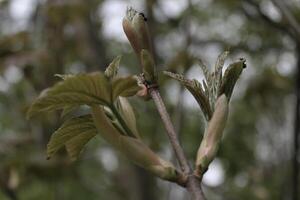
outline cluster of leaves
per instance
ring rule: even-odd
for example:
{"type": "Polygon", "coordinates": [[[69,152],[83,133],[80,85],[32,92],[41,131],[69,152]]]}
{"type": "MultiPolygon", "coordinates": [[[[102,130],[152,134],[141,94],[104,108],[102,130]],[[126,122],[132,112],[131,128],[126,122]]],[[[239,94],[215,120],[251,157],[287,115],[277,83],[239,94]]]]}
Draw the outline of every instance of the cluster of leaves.
{"type": "Polygon", "coordinates": [[[182,75],[169,72],[165,72],[166,75],[178,81],[188,89],[197,101],[202,111],[207,122],[206,130],[197,153],[195,174],[197,174],[200,178],[205,173],[209,165],[215,157],[218,150],[222,135],[224,129],[227,121],[228,112],[229,110],[228,105],[235,85],[245,66],[246,68],[245,59],[241,59],[234,63],[230,64],[223,76],[222,72],[225,60],[228,54],[227,50],[219,56],[215,65],[214,71],[210,73],[207,67],[200,61],[199,64],[206,79],[201,83],[195,79],[191,80],[187,79],[182,75]]]}
{"type": "MultiPolygon", "coordinates": [[[[138,57],[142,66],[143,72],[139,77],[135,76],[117,77],[120,60],[118,56],[107,68],[104,73],[98,72],[97,73],[73,75],[58,75],[63,81],[44,91],[40,96],[32,105],[28,112],[28,117],[31,117],[37,113],[44,111],[49,111],[62,109],[63,116],[82,105],[86,105],[90,107],[91,114],[81,116],[69,119],[52,135],[47,147],[48,159],[61,148],[65,146],[67,151],[73,160],[75,161],[79,154],[88,141],[95,137],[98,133],[116,149],[120,151],[136,164],[146,169],[161,178],[183,184],[184,176],[170,163],[162,159],[158,156],[144,144],[137,129],[135,116],[131,106],[125,97],[129,97],[138,94],[141,96],[147,96],[148,89],[157,84],[157,77],[155,69],[155,64],[151,50],[150,39],[146,21],[143,15],[132,9],[128,9],[126,17],[123,20],[123,29],[138,57]]],[[[230,65],[223,75],[222,73],[224,62],[229,52],[225,52],[219,56],[215,65],[214,71],[210,73],[206,66],[200,62],[205,78],[202,84],[196,80],[185,79],[182,75],[166,72],[165,74],[181,82],[193,95],[199,104],[208,123],[201,143],[197,154],[196,165],[196,174],[202,176],[215,156],[218,148],[227,119],[228,113],[228,104],[230,99],[236,82],[246,65],[244,58],[230,65]]]]}
{"type": "Polygon", "coordinates": [[[198,103],[207,121],[211,119],[215,108],[215,104],[219,96],[223,94],[226,96],[228,101],[230,100],[236,82],[241,74],[243,70],[246,66],[245,59],[242,58],[238,61],[229,65],[223,76],[222,72],[225,61],[229,53],[230,52],[226,51],[218,56],[213,72],[209,72],[207,67],[200,59],[198,63],[203,72],[205,78],[206,79],[202,81],[202,85],[198,80],[194,79],[190,80],[183,77],[183,75],[165,71],[164,74],[178,81],[188,89],[194,97],[198,103]]]}
{"type": "Polygon", "coordinates": [[[83,105],[88,105],[91,109],[91,114],[79,116],[66,120],[60,128],[53,133],[47,146],[48,159],[60,149],[65,146],[68,153],[73,160],[76,160],[81,151],[88,141],[99,134],[116,149],[120,151],[127,157],[135,163],[153,173],[157,176],[169,180],[174,181],[178,179],[179,174],[173,165],[158,156],[144,144],[137,129],[135,115],[132,107],[126,98],[134,95],[141,89],[137,82],[136,76],[118,77],[117,74],[121,57],[117,57],[107,68],[104,73],[99,72],[89,74],[67,75],[57,75],[64,80],[46,90],[37,98],[28,111],[28,117],[31,117],[40,112],[62,109],[62,116],[83,105]]]}
{"type": "MultiPolygon", "coordinates": [[[[53,134],[47,146],[48,159],[60,149],[65,146],[68,153],[72,160],[76,160],[84,146],[98,133],[116,149],[125,154],[130,160],[161,178],[179,183],[182,179],[182,176],[171,163],[163,160],[159,157],[144,144],[137,129],[135,115],[131,106],[125,97],[133,96],[143,89],[139,85],[137,76],[117,77],[120,59],[118,56],[107,68],[104,73],[100,72],[88,74],[68,75],[56,75],[63,79],[63,81],[44,91],[31,106],[28,112],[28,117],[31,117],[40,112],[62,109],[63,116],[83,105],[88,105],[91,109],[91,114],[76,117],[66,120],[62,126],[53,134]]],[[[205,81],[201,83],[194,79],[190,80],[185,78],[181,75],[169,72],[165,72],[165,74],[181,82],[193,95],[199,104],[205,117],[208,122],[208,125],[198,151],[196,163],[197,168],[197,172],[201,177],[215,156],[218,149],[223,130],[226,123],[228,112],[228,103],[231,97],[234,86],[245,65],[244,58],[228,66],[223,76],[222,71],[228,52],[225,52],[218,57],[214,72],[210,73],[205,65],[199,62],[205,76],[205,81]]]]}

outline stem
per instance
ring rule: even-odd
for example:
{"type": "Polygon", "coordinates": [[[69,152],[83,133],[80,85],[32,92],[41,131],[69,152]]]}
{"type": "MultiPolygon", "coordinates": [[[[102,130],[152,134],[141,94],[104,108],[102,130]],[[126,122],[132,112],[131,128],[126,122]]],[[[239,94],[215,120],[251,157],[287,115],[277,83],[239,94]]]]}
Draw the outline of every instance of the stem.
{"type": "Polygon", "coordinates": [[[111,110],[120,123],[122,127],[128,135],[129,136],[135,138],[137,138],[136,135],[134,135],[130,128],[127,125],[123,118],[120,114],[119,112],[114,105],[112,105],[110,106],[111,110]]]}
{"type": "Polygon", "coordinates": [[[193,174],[192,168],[190,167],[183,150],[179,142],[173,125],[170,119],[170,117],[167,111],[163,101],[157,88],[149,88],[149,92],[154,102],[162,120],[166,129],[167,133],[168,136],[180,166],[185,175],[187,175],[187,188],[188,190],[191,194],[192,198],[192,200],[205,200],[205,198],[201,189],[201,184],[199,179],[194,175],[193,174]]]}

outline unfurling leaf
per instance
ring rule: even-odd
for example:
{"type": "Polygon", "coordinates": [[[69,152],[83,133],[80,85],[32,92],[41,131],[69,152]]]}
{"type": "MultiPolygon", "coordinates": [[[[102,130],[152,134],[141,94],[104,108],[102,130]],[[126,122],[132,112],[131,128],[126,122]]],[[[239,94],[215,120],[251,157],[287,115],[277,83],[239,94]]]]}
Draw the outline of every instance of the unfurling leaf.
{"type": "Polygon", "coordinates": [[[206,66],[199,60],[199,64],[202,70],[205,77],[202,84],[195,79],[191,80],[185,78],[181,75],[168,72],[164,72],[164,74],[178,81],[184,85],[192,94],[200,106],[205,117],[208,123],[211,118],[214,111],[216,101],[222,94],[226,95],[228,102],[229,102],[235,84],[242,71],[245,66],[245,61],[246,60],[242,59],[238,62],[231,64],[225,72],[224,76],[222,76],[222,71],[225,60],[229,52],[225,51],[225,52],[218,56],[214,71],[210,73],[206,66]]]}
{"type": "Polygon", "coordinates": [[[120,136],[119,139],[119,150],[126,155],[128,159],[132,160],[136,164],[145,168],[149,168],[153,165],[159,165],[160,163],[157,155],[138,139],[124,136],[120,136]]]}
{"type": "Polygon", "coordinates": [[[134,138],[120,134],[116,128],[113,125],[109,119],[105,114],[103,106],[93,106],[92,108],[93,118],[99,134],[108,142],[115,148],[125,155],[129,159],[136,164],[144,168],[150,172],[161,178],[168,180],[175,180],[179,179],[180,174],[179,174],[174,166],[166,161],[163,160],[157,155],[138,138],[134,138]]]}
{"type": "Polygon", "coordinates": [[[184,78],[182,75],[173,73],[171,72],[166,72],[165,70],[164,74],[178,81],[182,84],[189,90],[196,100],[200,106],[201,109],[206,119],[208,120],[210,119],[212,115],[212,111],[210,107],[209,100],[207,96],[200,83],[196,80],[195,79],[191,80],[184,78]]]}
{"type": "Polygon", "coordinates": [[[200,67],[204,75],[208,88],[212,88],[212,78],[211,74],[208,69],[206,65],[201,61],[203,60],[198,60],[198,64],[200,67]]]}
{"type": "Polygon", "coordinates": [[[118,143],[118,139],[121,133],[115,128],[111,122],[111,121],[106,115],[103,106],[93,106],[92,109],[92,114],[94,123],[97,129],[99,134],[108,142],[115,147],[118,147],[119,141],[118,143]]]}
{"type": "Polygon", "coordinates": [[[217,75],[217,77],[222,74],[222,70],[226,59],[229,53],[229,51],[226,51],[224,52],[218,56],[215,66],[215,72],[217,75]]]}
{"type": "Polygon", "coordinates": [[[137,128],[136,120],[134,112],[132,107],[126,98],[119,97],[119,109],[120,113],[123,117],[126,123],[129,128],[133,133],[136,137],[136,138],[140,138],[137,128]]]}
{"type": "Polygon", "coordinates": [[[90,131],[82,132],[82,133],[67,141],[65,145],[66,147],[66,149],[72,161],[78,160],[77,159],[80,153],[86,144],[95,136],[96,136],[97,132],[94,131],[96,130],[92,130],[90,131]]]}
{"type": "Polygon", "coordinates": [[[163,179],[174,181],[179,179],[179,174],[175,167],[170,163],[162,159],[157,155],[139,139],[124,136],[120,136],[120,150],[126,157],[139,166],[144,168],[155,175],[163,179]]]}
{"type": "Polygon", "coordinates": [[[142,49],[141,54],[141,61],[143,69],[143,72],[145,80],[149,83],[156,83],[156,73],[155,69],[156,69],[153,57],[152,56],[148,50],[142,49]]]}
{"type": "Polygon", "coordinates": [[[66,77],[64,81],[59,82],[52,87],[44,91],[34,102],[31,106],[27,114],[28,117],[31,117],[36,114],[43,111],[50,111],[64,108],[67,106],[94,105],[97,104],[108,105],[111,101],[111,92],[109,89],[108,81],[106,77],[101,73],[95,73],[91,74],[85,74],[75,75],[70,77],[66,77]]]}
{"type": "Polygon", "coordinates": [[[204,136],[201,143],[197,153],[196,166],[196,171],[197,175],[202,176],[205,171],[207,170],[208,166],[214,158],[216,154],[219,147],[219,144],[222,137],[222,134],[226,124],[228,113],[228,101],[225,95],[223,94],[217,99],[214,113],[211,119],[208,123],[208,125],[205,131],[204,136]]]}
{"type": "Polygon", "coordinates": [[[76,106],[65,106],[63,109],[62,113],[61,114],[61,118],[63,118],[68,115],[72,112],[78,108],[77,104],[76,106]]]}
{"type": "Polygon", "coordinates": [[[83,147],[90,139],[96,135],[97,131],[92,119],[92,115],[84,115],[86,116],[76,117],[78,118],[73,118],[64,122],[62,126],[56,131],[53,133],[47,146],[47,157],[50,158],[61,148],[65,145],[67,146],[67,150],[73,160],[77,158],[78,155],[83,147]],[[78,138],[82,139],[84,140],[78,140],[80,139],[78,138]]]}
{"type": "Polygon", "coordinates": [[[232,64],[230,64],[228,68],[227,68],[223,77],[222,84],[220,87],[219,91],[219,95],[223,94],[224,93],[229,101],[230,99],[235,85],[244,68],[246,68],[245,59],[240,59],[240,60],[232,64]]]}
{"type": "MultiPolygon", "coordinates": [[[[218,91],[222,82],[222,70],[226,59],[229,53],[229,51],[226,51],[224,52],[218,56],[215,66],[215,69],[214,74],[215,78],[214,80],[216,81],[215,86],[214,84],[216,94],[219,94],[218,93],[218,91]]],[[[217,95],[215,95],[217,96],[219,95],[217,95]]]]}
{"type": "Polygon", "coordinates": [[[114,78],[117,74],[119,69],[119,65],[121,58],[121,56],[119,56],[115,58],[109,65],[106,69],[104,73],[106,77],[110,78],[114,78]]]}
{"type": "Polygon", "coordinates": [[[113,102],[119,96],[125,97],[129,97],[134,95],[141,89],[137,82],[138,81],[136,77],[137,76],[129,76],[125,77],[119,77],[114,79],[112,83],[112,91],[113,89],[112,97],[113,102]]]}
{"type": "Polygon", "coordinates": [[[142,49],[146,49],[147,50],[151,53],[152,51],[150,39],[150,37],[147,24],[147,20],[143,14],[138,12],[132,8],[128,8],[125,16],[122,23],[123,27],[123,29],[128,39],[138,58],[139,60],[140,58],[140,54],[142,49]]]}

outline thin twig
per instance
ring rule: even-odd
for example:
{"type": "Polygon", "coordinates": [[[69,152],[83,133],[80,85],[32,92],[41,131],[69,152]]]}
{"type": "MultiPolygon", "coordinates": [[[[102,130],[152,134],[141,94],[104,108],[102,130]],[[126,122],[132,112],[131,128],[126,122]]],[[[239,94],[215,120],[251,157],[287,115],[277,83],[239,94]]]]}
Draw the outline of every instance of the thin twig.
{"type": "Polygon", "coordinates": [[[180,166],[182,170],[185,174],[188,174],[189,172],[189,168],[190,168],[186,159],[182,148],[178,141],[177,134],[176,136],[175,130],[171,121],[169,115],[166,110],[165,106],[158,90],[153,88],[154,89],[150,89],[150,94],[158,110],[166,129],[169,138],[171,143],[174,150],[180,166]]]}
{"type": "Polygon", "coordinates": [[[193,175],[192,169],[189,165],[183,150],[179,142],[173,125],[170,119],[169,115],[167,111],[164,103],[157,88],[151,88],[150,87],[149,92],[154,102],[162,120],[167,132],[167,134],[171,143],[177,159],[181,168],[184,173],[184,174],[188,176],[187,181],[187,188],[190,193],[191,193],[192,199],[193,200],[205,200],[205,198],[201,189],[201,185],[200,181],[197,177],[193,175]]]}

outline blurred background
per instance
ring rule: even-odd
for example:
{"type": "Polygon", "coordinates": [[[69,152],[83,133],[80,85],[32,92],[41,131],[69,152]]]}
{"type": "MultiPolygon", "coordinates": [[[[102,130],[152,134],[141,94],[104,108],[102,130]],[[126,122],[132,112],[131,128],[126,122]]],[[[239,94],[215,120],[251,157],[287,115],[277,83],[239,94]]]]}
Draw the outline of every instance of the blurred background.
{"type": "MultiPolygon", "coordinates": [[[[231,103],[230,115],[222,144],[217,157],[204,177],[203,187],[208,199],[217,200],[229,199],[234,200],[295,200],[299,199],[299,158],[297,154],[299,141],[299,100],[300,76],[297,70],[300,66],[300,33],[297,19],[300,23],[300,2],[296,0],[276,1],[264,0],[69,0],[0,0],[0,200],[79,200],[83,199],[94,200],[145,200],[162,199],[183,200],[187,197],[184,189],[172,184],[157,179],[131,163],[124,157],[110,147],[102,138],[98,137],[89,142],[78,161],[72,163],[64,150],[50,160],[46,161],[46,145],[50,135],[63,123],[58,113],[43,114],[29,121],[25,119],[26,110],[39,93],[59,80],[54,74],[76,73],[103,70],[114,57],[122,55],[120,74],[139,73],[138,62],[123,32],[121,23],[127,7],[132,6],[146,14],[150,28],[159,70],[168,70],[185,74],[185,77],[203,79],[202,73],[192,57],[200,58],[212,69],[218,54],[229,49],[231,53],[225,65],[242,57],[246,58],[247,66],[237,84],[231,103]]],[[[193,161],[202,137],[204,122],[200,109],[193,97],[176,82],[160,76],[161,90],[187,155],[193,161]]],[[[131,98],[138,120],[138,126],[143,138],[151,148],[167,159],[174,161],[171,149],[152,101],[144,102],[136,98],[131,98]]]]}

